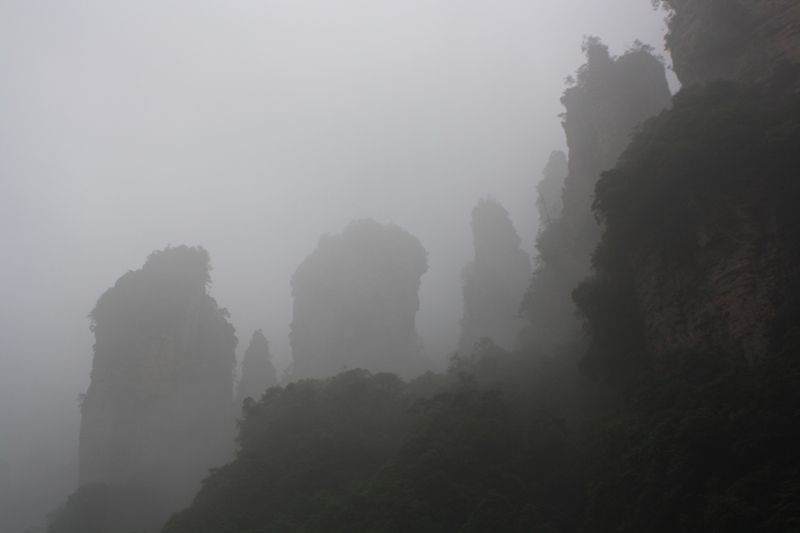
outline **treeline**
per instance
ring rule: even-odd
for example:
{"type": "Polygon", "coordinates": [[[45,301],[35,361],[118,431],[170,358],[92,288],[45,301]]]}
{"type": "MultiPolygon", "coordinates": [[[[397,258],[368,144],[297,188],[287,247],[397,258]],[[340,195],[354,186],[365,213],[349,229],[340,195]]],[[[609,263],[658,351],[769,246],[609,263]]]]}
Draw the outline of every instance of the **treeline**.
{"type": "Polygon", "coordinates": [[[243,531],[330,532],[569,531],[732,531],[788,531],[797,524],[800,507],[800,467],[794,450],[800,436],[800,360],[792,347],[752,365],[731,362],[723,355],[696,351],[670,355],[636,379],[624,400],[613,410],[577,425],[554,415],[542,393],[530,385],[551,376],[547,361],[535,363],[486,343],[470,358],[456,358],[445,375],[426,375],[406,383],[393,375],[351,370],[325,380],[305,380],[269,391],[258,401],[247,402],[239,428],[239,449],[233,462],[211,472],[191,507],[173,516],[163,533],[243,531]]]}
{"type": "Polygon", "coordinates": [[[580,524],[576,511],[585,506],[578,442],[567,425],[537,404],[519,373],[521,360],[486,341],[469,358],[455,358],[446,374],[426,374],[406,383],[392,374],[371,374],[362,370],[347,371],[327,380],[304,380],[267,391],[259,401],[247,401],[239,427],[239,449],[233,462],[211,472],[191,508],[174,515],[162,532],[216,531],[433,531],[570,531],[580,524]]]}

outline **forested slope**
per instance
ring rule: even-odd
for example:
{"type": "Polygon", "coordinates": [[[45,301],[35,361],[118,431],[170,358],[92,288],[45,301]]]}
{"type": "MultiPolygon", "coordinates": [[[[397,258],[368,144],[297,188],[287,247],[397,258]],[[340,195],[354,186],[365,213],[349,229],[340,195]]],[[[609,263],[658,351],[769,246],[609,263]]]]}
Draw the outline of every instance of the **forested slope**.
{"type": "Polygon", "coordinates": [[[567,426],[537,405],[520,372],[529,367],[526,362],[490,344],[484,344],[473,357],[453,359],[449,373],[439,375],[427,374],[407,383],[390,374],[373,374],[359,370],[348,371],[326,380],[305,380],[269,391],[257,402],[246,403],[240,424],[239,449],[235,461],[211,473],[191,508],[176,514],[162,531],[169,533],[204,531],[431,531],[568,531],[577,528],[584,500],[578,440],[567,426]]]}

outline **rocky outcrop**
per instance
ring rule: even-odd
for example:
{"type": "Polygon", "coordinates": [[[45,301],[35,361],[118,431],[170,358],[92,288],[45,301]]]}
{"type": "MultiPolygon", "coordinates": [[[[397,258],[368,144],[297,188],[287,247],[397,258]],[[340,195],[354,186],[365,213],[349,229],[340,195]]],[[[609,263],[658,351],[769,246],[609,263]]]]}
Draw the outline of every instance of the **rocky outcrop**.
{"type": "Polygon", "coordinates": [[[225,461],[231,450],[234,414],[232,410],[232,374],[237,340],[226,313],[207,292],[210,265],[208,254],[204,249],[181,246],[152,253],[141,270],[128,272],[101,296],[91,314],[92,328],[96,338],[90,386],[82,402],[79,457],[79,479],[81,485],[110,484],[137,488],[151,494],[159,509],[151,509],[142,526],[150,527],[173,511],[188,503],[209,468],[225,461]]]}
{"type": "Polygon", "coordinates": [[[268,341],[260,329],[254,332],[244,355],[242,363],[242,375],[237,387],[237,404],[241,404],[245,398],[250,397],[257,401],[269,387],[278,386],[277,372],[273,363],[268,341]]]}
{"type": "Polygon", "coordinates": [[[362,368],[372,371],[389,371],[407,375],[415,372],[420,366],[420,345],[415,326],[415,317],[419,307],[419,291],[421,275],[427,270],[427,255],[419,240],[395,225],[382,225],[372,220],[360,220],[350,224],[340,235],[322,237],[317,248],[298,268],[291,281],[294,304],[290,336],[293,359],[289,379],[329,377],[345,369],[362,368]]]}
{"type": "Polygon", "coordinates": [[[532,276],[530,257],[520,247],[521,241],[506,209],[493,198],[479,200],[472,212],[472,223],[475,258],[463,268],[462,283],[464,303],[464,314],[462,319],[459,352],[463,355],[471,353],[474,343],[487,336],[496,344],[507,349],[513,349],[518,334],[525,324],[519,316],[520,300],[532,276]]]}
{"type": "Polygon", "coordinates": [[[674,13],[670,17],[666,43],[672,57],[675,73],[685,86],[721,79],[763,86],[772,86],[792,92],[800,92],[800,4],[795,0],[667,0],[674,13]]]}

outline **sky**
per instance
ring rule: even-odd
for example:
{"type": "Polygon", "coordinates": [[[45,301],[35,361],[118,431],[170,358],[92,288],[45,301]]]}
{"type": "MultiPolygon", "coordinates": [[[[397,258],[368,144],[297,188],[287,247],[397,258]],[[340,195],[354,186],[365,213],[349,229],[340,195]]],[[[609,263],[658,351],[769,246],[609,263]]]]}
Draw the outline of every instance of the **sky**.
{"type": "Polygon", "coordinates": [[[426,354],[439,362],[456,348],[461,307],[460,269],[471,257],[470,211],[480,197],[492,195],[508,209],[526,250],[533,255],[537,224],[534,190],[551,151],[566,148],[559,117],[564,80],[584,62],[580,47],[584,35],[598,35],[616,55],[638,39],[663,51],[664,13],[652,9],[648,0],[216,2],[26,2],[1,0],[0,5],[0,455],[0,468],[12,469],[39,454],[73,458],[77,453],[79,415],[77,397],[89,386],[93,340],[87,317],[100,295],[128,270],[140,269],[148,254],[169,245],[202,245],[210,252],[213,267],[211,295],[230,312],[243,351],[254,329],[264,328],[279,369],[290,363],[291,275],[324,233],[339,233],[353,219],[367,218],[404,227],[419,238],[429,255],[429,271],[423,276],[417,325],[426,354]]]}

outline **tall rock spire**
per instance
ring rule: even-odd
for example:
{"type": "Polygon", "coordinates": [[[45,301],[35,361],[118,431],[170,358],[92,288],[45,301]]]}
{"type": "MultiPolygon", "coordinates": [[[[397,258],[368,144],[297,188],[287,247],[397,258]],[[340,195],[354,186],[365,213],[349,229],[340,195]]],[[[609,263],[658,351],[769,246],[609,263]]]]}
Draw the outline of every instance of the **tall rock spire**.
{"type": "Polygon", "coordinates": [[[513,348],[519,331],[525,324],[519,316],[520,300],[531,279],[531,269],[530,256],[520,248],[520,239],[510,219],[508,211],[494,198],[480,199],[472,212],[472,223],[475,258],[463,268],[462,279],[464,305],[459,350],[462,355],[470,353],[475,342],[484,337],[491,338],[493,342],[507,349],[513,348]]]}
{"type": "Polygon", "coordinates": [[[158,506],[140,525],[150,527],[173,511],[188,503],[209,468],[223,462],[230,451],[233,432],[232,399],[232,376],[237,340],[227,313],[207,292],[210,268],[208,252],[201,248],[179,246],[152,253],[142,268],[124,275],[101,296],[90,316],[95,339],[91,384],[82,402],[79,459],[79,479],[81,486],[100,483],[136,487],[149,493],[158,506]]]}
{"type": "Polygon", "coordinates": [[[588,61],[578,69],[572,85],[565,90],[561,101],[565,108],[562,122],[569,150],[568,175],[564,181],[561,215],[549,222],[537,238],[538,258],[531,285],[523,300],[520,311],[529,322],[525,337],[551,355],[563,342],[581,337],[581,328],[571,296],[573,288],[591,272],[591,254],[600,239],[601,228],[591,212],[595,185],[602,171],[613,168],[619,156],[629,143],[631,134],[637,125],[669,106],[671,97],[663,65],[647,46],[637,45],[620,57],[610,57],[607,47],[596,38],[587,38],[582,47],[588,61]]]}

